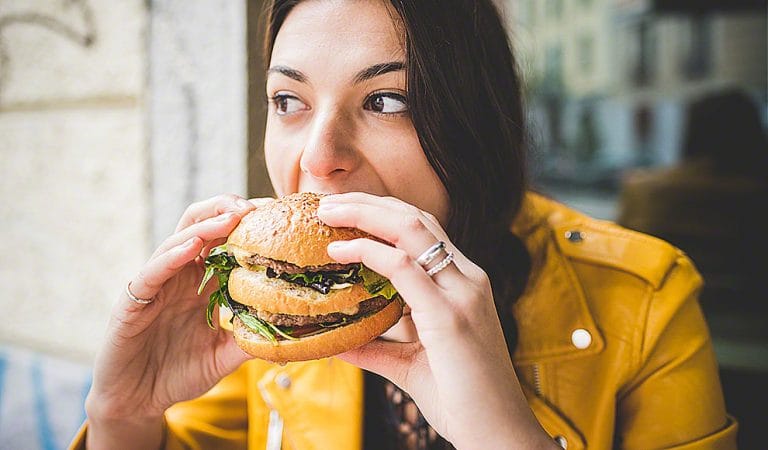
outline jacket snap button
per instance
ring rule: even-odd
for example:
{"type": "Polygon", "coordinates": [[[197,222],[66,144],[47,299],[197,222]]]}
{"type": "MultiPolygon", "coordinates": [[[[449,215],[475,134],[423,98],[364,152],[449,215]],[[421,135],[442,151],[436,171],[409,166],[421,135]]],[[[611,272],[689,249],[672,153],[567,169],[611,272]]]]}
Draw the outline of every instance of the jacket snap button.
{"type": "Polygon", "coordinates": [[[571,340],[574,346],[579,349],[585,349],[591,345],[592,338],[590,333],[584,329],[577,329],[572,332],[571,340]]]}
{"type": "Polygon", "coordinates": [[[284,389],[288,389],[291,385],[291,380],[289,376],[287,374],[281,373],[276,377],[276,381],[277,385],[284,389]]]}
{"type": "Polygon", "coordinates": [[[556,436],[554,439],[555,441],[561,448],[566,449],[567,449],[568,444],[566,438],[562,436],[556,436]]]}
{"type": "Polygon", "coordinates": [[[565,238],[571,242],[574,243],[579,243],[583,241],[585,236],[583,232],[576,230],[572,230],[570,231],[566,231],[565,234],[565,238]]]}

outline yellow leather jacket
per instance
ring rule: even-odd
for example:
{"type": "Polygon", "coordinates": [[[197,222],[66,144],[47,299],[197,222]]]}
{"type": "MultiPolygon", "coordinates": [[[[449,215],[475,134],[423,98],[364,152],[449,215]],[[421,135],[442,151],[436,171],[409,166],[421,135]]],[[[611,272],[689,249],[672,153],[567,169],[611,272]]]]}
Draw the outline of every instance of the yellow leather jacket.
{"type": "MultiPolygon", "coordinates": [[[[568,450],[621,448],[736,449],[736,423],[726,415],[711,341],[696,297],[702,282],[694,267],[682,252],[660,240],[589,218],[554,202],[532,194],[510,230],[523,239],[534,262],[528,287],[514,308],[520,334],[513,360],[530,406],[546,431],[568,450]]],[[[279,366],[256,360],[247,362],[201,398],[173,406],[166,412],[168,449],[280,448],[300,450],[319,449],[359,450],[362,446],[363,378],[360,370],[334,358],[279,366]]],[[[83,447],[84,427],[72,446],[83,447]]]]}

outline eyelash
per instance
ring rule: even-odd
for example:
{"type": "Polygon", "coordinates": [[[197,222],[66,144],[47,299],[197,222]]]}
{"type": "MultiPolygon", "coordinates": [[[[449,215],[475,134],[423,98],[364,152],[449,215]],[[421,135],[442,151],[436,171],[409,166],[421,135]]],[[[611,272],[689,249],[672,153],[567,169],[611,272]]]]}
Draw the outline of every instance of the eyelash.
{"type": "MultiPolygon", "coordinates": [[[[375,92],[369,95],[365,100],[363,104],[363,108],[375,114],[381,116],[391,116],[404,115],[408,114],[408,104],[406,96],[397,92],[383,91],[385,92],[375,92]],[[377,97],[384,97],[396,100],[404,104],[406,109],[404,111],[388,112],[383,112],[375,111],[367,107],[372,100],[377,97]]],[[[279,94],[279,93],[266,98],[268,104],[270,103],[277,108],[280,101],[286,101],[292,99],[299,100],[298,97],[288,94],[279,94]]],[[[282,115],[290,115],[290,113],[277,114],[282,115]]]]}
{"type": "MultiPolygon", "coordinates": [[[[268,96],[266,100],[268,104],[274,105],[276,112],[278,107],[278,102],[283,101],[291,100],[292,99],[301,101],[296,96],[288,94],[279,94],[279,93],[272,96],[268,96]]],[[[276,113],[279,115],[289,115],[292,113],[276,113]]]]}
{"type": "Polygon", "coordinates": [[[364,109],[369,110],[375,114],[382,116],[395,116],[404,115],[408,114],[408,104],[406,96],[400,93],[396,92],[388,92],[386,91],[382,92],[377,92],[373,93],[367,97],[364,103],[365,108],[375,97],[381,97],[393,99],[403,104],[404,106],[404,111],[388,112],[380,112],[371,110],[367,108],[364,109]]]}

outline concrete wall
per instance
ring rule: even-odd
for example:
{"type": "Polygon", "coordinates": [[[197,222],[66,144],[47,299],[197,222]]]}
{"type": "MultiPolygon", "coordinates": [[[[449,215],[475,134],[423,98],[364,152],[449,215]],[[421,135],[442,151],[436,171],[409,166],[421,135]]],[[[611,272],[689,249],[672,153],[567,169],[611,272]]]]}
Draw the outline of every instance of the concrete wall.
{"type": "Polygon", "coordinates": [[[246,142],[247,96],[246,8],[243,0],[163,0],[154,2],[150,12],[149,61],[150,86],[149,115],[153,212],[152,243],[159,243],[174,230],[179,217],[189,203],[226,192],[246,196],[247,158],[246,142]]]}
{"type": "Polygon", "coordinates": [[[0,284],[3,288],[0,303],[5,319],[0,330],[0,341],[80,358],[91,358],[103,333],[108,310],[127,276],[145,259],[148,249],[148,223],[145,133],[143,114],[146,57],[143,43],[146,24],[144,1],[103,1],[3,0],[0,4],[0,205],[0,255],[0,284]]]}
{"type": "Polygon", "coordinates": [[[156,243],[171,231],[187,203],[221,192],[246,193],[246,96],[245,1],[213,0],[0,0],[0,254],[0,308],[5,318],[0,329],[0,344],[18,345],[89,362],[100,345],[111,305],[131,276],[140,268],[156,243]]]}

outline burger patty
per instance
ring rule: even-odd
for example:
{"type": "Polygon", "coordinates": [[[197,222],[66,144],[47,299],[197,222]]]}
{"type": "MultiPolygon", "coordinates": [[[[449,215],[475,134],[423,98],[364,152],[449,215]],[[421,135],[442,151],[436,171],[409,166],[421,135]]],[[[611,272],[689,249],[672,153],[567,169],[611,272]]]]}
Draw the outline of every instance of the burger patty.
{"type": "Polygon", "coordinates": [[[327,324],[339,322],[346,318],[349,319],[354,317],[368,314],[379,310],[385,307],[391,301],[382,296],[378,296],[373,298],[365,300],[358,304],[358,312],[354,315],[348,315],[340,313],[336,313],[314,316],[303,316],[273,313],[262,311],[258,311],[249,307],[249,313],[254,314],[260,319],[275,325],[291,327],[298,327],[310,325],[327,324]]]}
{"type": "Polygon", "coordinates": [[[283,261],[275,260],[255,254],[244,259],[248,264],[264,266],[272,269],[279,274],[283,273],[294,274],[298,274],[310,272],[335,272],[348,271],[359,266],[359,264],[343,264],[335,263],[319,266],[312,266],[300,267],[294,264],[283,261]]]}

